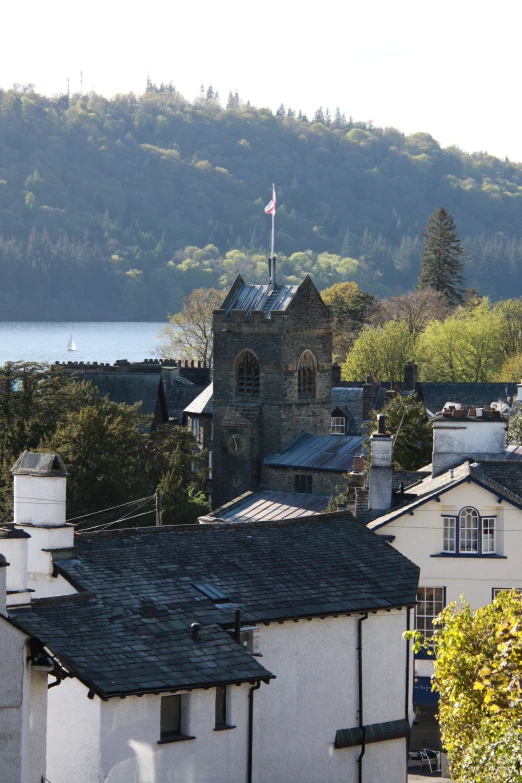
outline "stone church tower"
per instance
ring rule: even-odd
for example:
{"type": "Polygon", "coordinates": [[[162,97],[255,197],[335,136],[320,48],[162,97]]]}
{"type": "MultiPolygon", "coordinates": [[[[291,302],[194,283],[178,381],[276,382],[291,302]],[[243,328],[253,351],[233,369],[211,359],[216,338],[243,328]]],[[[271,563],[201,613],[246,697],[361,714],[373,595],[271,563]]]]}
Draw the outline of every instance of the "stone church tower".
{"type": "Polygon", "coordinates": [[[217,507],[260,484],[261,464],[267,456],[281,451],[303,433],[325,434],[330,432],[331,400],[332,343],[331,315],[310,278],[306,277],[299,286],[267,285],[247,285],[238,275],[219,311],[214,311],[214,357],[213,390],[214,445],[213,458],[213,506],[217,507]]]}

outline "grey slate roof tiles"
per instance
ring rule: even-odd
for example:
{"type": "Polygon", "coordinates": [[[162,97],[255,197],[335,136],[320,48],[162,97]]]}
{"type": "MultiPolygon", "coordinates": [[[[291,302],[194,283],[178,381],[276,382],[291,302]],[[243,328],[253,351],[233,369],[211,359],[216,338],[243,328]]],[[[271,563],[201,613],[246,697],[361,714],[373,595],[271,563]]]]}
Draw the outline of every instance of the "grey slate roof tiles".
{"type": "Polygon", "coordinates": [[[108,396],[112,402],[132,405],[141,401],[141,411],[147,415],[153,415],[156,409],[161,380],[157,374],[147,373],[89,373],[77,375],[79,380],[89,380],[98,388],[100,397],[108,396]]]}
{"type": "Polygon", "coordinates": [[[232,627],[236,605],[241,609],[243,623],[248,623],[388,608],[415,603],[419,569],[354,518],[323,520],[316,516],[310,521],[182,526],[76,535],[77,559],[58,562],[59,572],[95,597],[82,599],[74,596],[34,602],[31,609],[11,611],[11,621],[46,644],[80,679],[104,697],[141,692],[151,692],[270,677],[270,672],[232,640],[222,626],[232,627]],[[208,583],[232,601],[215,603],[194,585],[208,583]],[[192,641],[189,627],[195,621],[202,623],[201,642],[192,641]]]}
{"type": "Polygon", "coordinates": [[[353,470],[353,457],[365,453],[364,438],[360,436],[312,435],[306,433],[300,436],[281,453],[272,455],[264,460],[264,465],[271,466],[311,469],[321,471],[347,472],[353,470]]]}
{"type": "Polygon", "coordinates": [[[285,311],[298,290],[298,286],[293,286],[281,285],[273,287],[268,285],[251,285],[243,284],[234,294],[227,306],[226,312],[229,316],[232,310],[244,310],[247,316],[254,310],[264,310],[265,317],[269,317],[272,311],[285,311]]]}
{"type": "Polygon", "coordinates": [[[422,382],[422,395],[426,408],[433,414],[441,411],[447,402],[455,402],[467,406],[476,406],[483,407],[499,400],[504,400],[508,397],[517,397],[517,384],[513,383],[441,383],[422,382]]]}
{"type": "Polygon", "coordinates": [[[363,389],[355,387],[333,387],[331,391],[332,401],[332,410],[337,407],[348,406],[355,419],[362,420],[363,414],[363,389]]]}
{"type": "Polygon", "coordinates": [[[247,497],[236,503],[230,503],[222,510],[218,509],[211,515],[229,522],[266,521],[281,519],[291,519],[319,514],[326,509],[330,497],[300,493],[289,493],[266,490],[260,492],[250,493],[247,497]]]}
{"type": "Polygon", "coordinates": [[[213,383],[211,383],[194,399],[189,403],[184,412],[191,415],[210,415],[213,411],[213,383]]]}

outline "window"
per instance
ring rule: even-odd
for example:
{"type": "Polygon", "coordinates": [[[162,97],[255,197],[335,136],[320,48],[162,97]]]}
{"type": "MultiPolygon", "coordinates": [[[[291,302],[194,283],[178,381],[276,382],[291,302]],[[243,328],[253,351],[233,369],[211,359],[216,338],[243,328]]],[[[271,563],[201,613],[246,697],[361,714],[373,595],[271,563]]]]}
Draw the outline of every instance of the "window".
{"type": "Polygon", "coordinates": [[[222,728],[227,726],[227,690],[226,686],[220,686],[216,688],[215,715],[215,728],[222,728]]]}
{"type": "Polygon", "coordinates": [[[495,554],[496,548],[495,535],[496,517],[481,517],[473,507],[465,507],[457,517],[443,516],[443,536],[442,549],[443,553],[486,555],[495,554]]]}
{"type": "Polygon", "coordinates": [[[237,396],[258,398],[260,395],[260,366],[257,357],[249,351],[244,351],[240,356],[236,364],[236,392],[237,396]]]}
{"type": "Polygon", "coordinates": [[[346,423],[346,419],[343,417],[331,417],[331,435],[345,435],[346,423]]]}
{"type": "Polygon", "coordinates": [[[495,553],[495,518],[489,517],[482,517],[482,553],[484,554],[495,553]]]}
{"type": "Polygon", "coordinates": [[[501,588],[493,588],[492,591],[492,598],[495,599],[500,593],[505,592],[515,591],[516,592],[522,596],[522,588],[514,588],[505,587],[501,588]]]}
{"type": "Polygon", "coordinates": [[[305,351],[300,358],[298,365],[298,398],[315,398],[316,364],[313,354],[309,351],[305,351]]]}
{"type": "Polygon", "coordinates": [[[442,610],[445,605],[445,587],[420,587],[417,592],[417,597],[418,603],[416,607],[416,630],[421,631],[424,636],[428,637],[432,636],[434,631],[433,620],[442,610]]]}
{"type": "Polygon", "coordinates": [[[200,432],[200,422],[199,418],[194,418],[192,421],[192,433],[194,437],[197,440],[199,440],[200,432]]]}
{"type": "Polygon", "coordinates": [[[442,552],[453,553],[456,551],[456,517],[443,517],[443,545],[442,552]]]}
{"type": "Polygon", "coordinates": [[[312,475],[302,475],[296,474],[294,477],[294,491],[300,493],[312,493],[312,475]]]}
{"type": "Polygon", "coordinates": [[[182,736],[181,727],[181,695],[169,695],[161,698],[161,709],[160,738],[162,741],[174,739],[182,736]]]}
{"type": "Polygon", "coordinates": [[[459,552],[468,553],[478,553],[478,514],[476,510],[472,508],[465,508],[460,512],[459,519],[459,552]]]}

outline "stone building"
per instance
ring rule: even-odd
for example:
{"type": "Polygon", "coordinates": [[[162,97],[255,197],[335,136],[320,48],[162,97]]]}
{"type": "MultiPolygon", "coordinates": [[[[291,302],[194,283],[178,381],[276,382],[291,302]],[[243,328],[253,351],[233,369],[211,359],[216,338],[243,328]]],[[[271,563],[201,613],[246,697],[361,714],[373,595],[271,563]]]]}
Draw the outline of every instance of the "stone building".
{"type": "Polygon", "coordinates": [[[219,310],[214,311],[214,359],[213,392],[214,444],[213,471],[213,506],[218,506],[260,485],[262,463],[267,456],[281,452],[304,432],[321,435],[331,431],[332,345],[331,314],[308,275],[299,286],[269,285],[248,285],[238,276],[219,310]]]}

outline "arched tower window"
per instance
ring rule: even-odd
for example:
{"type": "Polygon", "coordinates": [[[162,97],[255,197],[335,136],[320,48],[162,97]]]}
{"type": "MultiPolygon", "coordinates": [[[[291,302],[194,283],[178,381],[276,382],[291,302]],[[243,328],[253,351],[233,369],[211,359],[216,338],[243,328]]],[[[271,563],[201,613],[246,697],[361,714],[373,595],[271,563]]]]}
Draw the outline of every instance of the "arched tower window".
{"type": "Polygon", "coordinates": [[[260,397],[260,366],[259,361],[255,355],[249,351],[244,351],[239,357],[236,363],[236,396],[255,398],[260,397]]]}
{"type": "Polygon", "coordinates": [[[300,358],[298,365],[298,398],[314,398],[316,391],[316,363],[315,358],[310,351],[305,351],[300,358]]]}

